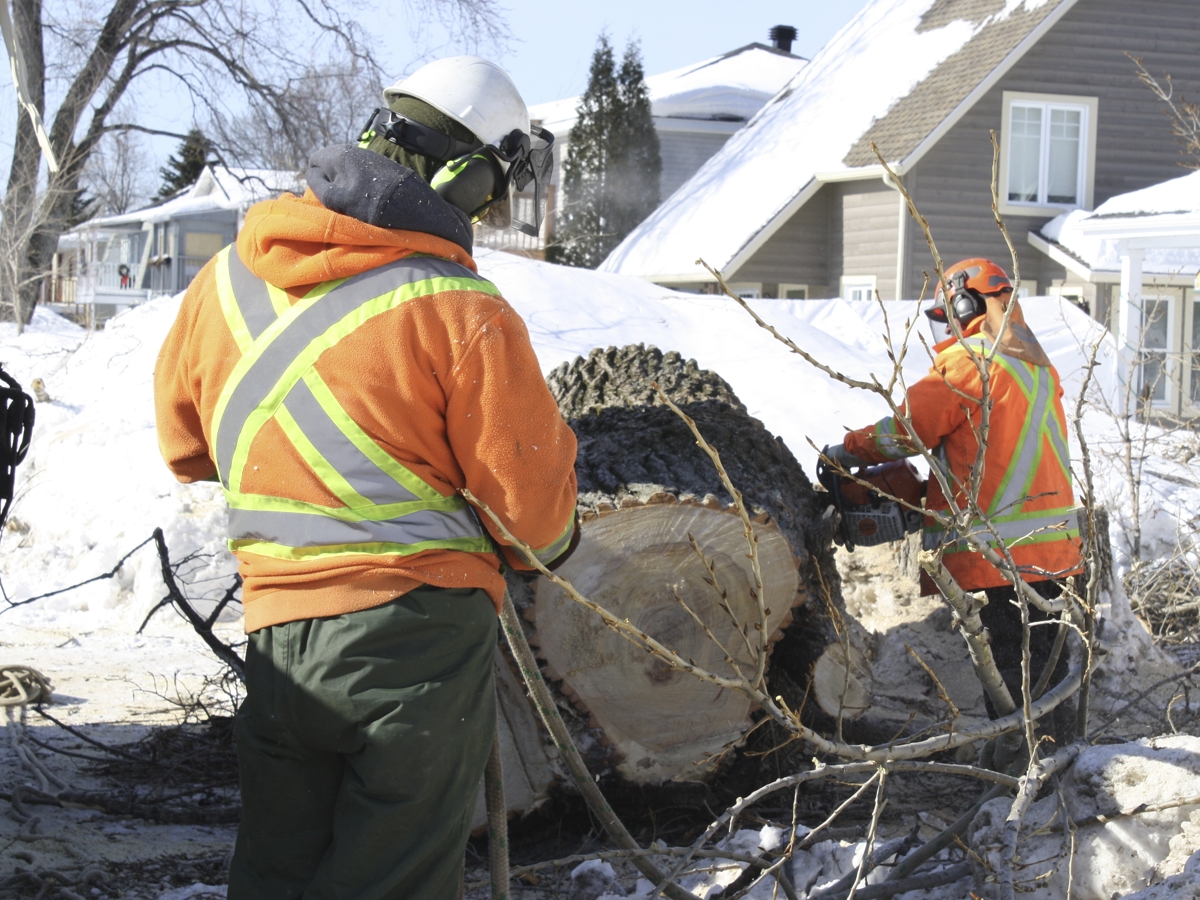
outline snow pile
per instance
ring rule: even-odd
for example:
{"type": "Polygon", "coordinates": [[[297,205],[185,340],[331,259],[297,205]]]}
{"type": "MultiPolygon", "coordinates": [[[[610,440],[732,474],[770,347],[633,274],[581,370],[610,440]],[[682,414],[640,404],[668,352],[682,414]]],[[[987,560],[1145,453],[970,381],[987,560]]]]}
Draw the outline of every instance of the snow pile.
{"type": "MultiPolygon", "coordinates": [[[[24,386],[41,377],[52,400],[38,405],[38,420],[29,457],[21,469],[10,530],[0,547],[0,571],[10,598],[26,597],[67,586],[110,569],[128,551],[162,525],[173,556],[201,553],[193,579],[219,592],[234,568],[223,547],[224,505],[216,484],[178,485],[161,463],[154,433],[151,375],[159,346],[178,309],[179,298],[162,298],[128,311],[91,335],[40,309],[26,334],[17,338],[12,325],[0,325],[0,359],[24,386]]],[[[678,293],[632,278],[550,265],[482,249],[478,255],[481,272],[496,282],[527,323],[544,372],[595,348],[642,342],[677,351],[724,376],[755,417],[783,439],[810,472],[815,456],[809,438],[818,446],[839,441],[845,427],[862,427],[887,413],[879,397],[839,385],[784,348],[727,298],[678,293]]],[[[808,351],[852,378],[887,377],[884,313],[877,304],[816,300],[759,302],[759,312],[808,351]]],[[[51,599],[24,614],[42,618],[84,610],[101,615],[97,622],[127,628],[161,598],[161,582],[152,552],[141,551],[123,567],[120,577],[51,599]]],[[[1062,374],[1070,409],[1082,383],[1084,363],[1092,342],[1100,341],[1101,372],[1112,370],[1112,345],[1099,326],[1064,300],[1040,298],[1023,301],[1027,318],[1062,374]]],[[[1184,462],[1156,457],[1145,480],[1147,539],[1173,547],[1189,512],[1200,508],[1200,489],[1180,483],[1194,477],[1184,462]]],[[[915,341],[904,362],[905,379],[912,382],[927,373],[930,358],[915,341]]],[[[917,309],[913,302],[884,303],[896,339],[917,309]]],[[[1120,510],[1124,494],[1120,474],[1101,474],[1101,492],[1120,510]]],[[[1103,416],[1087,419],[1091,433],[1106,434],[1103,416]]]]}
{"type": "MultiPolygon", "coordinates": [[[[1053,792],[1034,804],[1023,825],[1014,874],[1017,889],[1032,900],[1054,900],[1066,896],[1069,881],[1074,900],[1108,900],[1158,883],[1167,877],[1180,875],[1200,846],[1200,738],[1183,734],[1142,740],[1134,744],[1088,747],[1063,779],[1061,797],[1053,792]],[[1067,867],[1071,835],[1064,827],[1064,815],[1076,828],[1074,865],[1067,867]]],[[[976,866],[976,890],[989,899],[1000,895],[989,873],[997,871],[1005,821],[1012,801],[1002,798],[986,803],[975,821],[971,845],[989,867],[976,866]]],[[[1195,896],[1196,876],[1191,873],[1177,880],[1178,892],[1156,894],[1163,899],[1195,896]]]]}

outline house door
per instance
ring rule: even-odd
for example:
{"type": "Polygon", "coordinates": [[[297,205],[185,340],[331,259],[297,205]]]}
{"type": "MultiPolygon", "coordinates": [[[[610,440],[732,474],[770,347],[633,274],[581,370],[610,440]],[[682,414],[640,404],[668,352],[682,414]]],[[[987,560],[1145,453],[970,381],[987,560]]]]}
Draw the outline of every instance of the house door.
{"type": "Polygon", "coordinates": [[[1139,355],[1138,397],[1143,408],[1192,417],[1200,415],[1200,301],[1195,290],[1188,288],[1168,288],[1145,286],[1142,298],[1142,344],[1139,355]]]}

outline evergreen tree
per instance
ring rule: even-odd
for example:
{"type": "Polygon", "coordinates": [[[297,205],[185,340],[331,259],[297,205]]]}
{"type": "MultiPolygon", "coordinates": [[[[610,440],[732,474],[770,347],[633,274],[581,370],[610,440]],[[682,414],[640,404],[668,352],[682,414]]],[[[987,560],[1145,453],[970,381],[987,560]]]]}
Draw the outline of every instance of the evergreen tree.
{"type": "Polygon", "coordinates": [[[180,191],[193,185],[199,177],[204,167],[215,161],[211,158],[214,148],[212,143],[198,128],[193,127],[180,144],[177,155],[169,156],[166,166],[159,169],[163,182],[154,200],[166,200],[180,191]]]}
{"type": "Polygon", "coordinates": [[[615,246],[658,205],[661,157],[638,45],[630,41],[618,70],[608,36],[601,34],[594,52],[587,87],[578,108],[578,119],[569,136],[569,147],[563,166],[564,203],[556,231],[556,244],[548,249],[548,258],[555,262],[590,268],[598,266],[615,246]]]}

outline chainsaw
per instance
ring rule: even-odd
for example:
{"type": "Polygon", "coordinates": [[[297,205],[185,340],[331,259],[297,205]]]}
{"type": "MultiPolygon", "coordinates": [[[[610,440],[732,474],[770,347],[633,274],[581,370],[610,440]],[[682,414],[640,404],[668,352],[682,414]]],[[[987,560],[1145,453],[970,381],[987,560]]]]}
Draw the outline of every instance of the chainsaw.
{"type": "Polygon", "coordinates": [[[849,551],[857,545],[866,547],[903,540],[907,534],[920,531],[924,517],[920,509],[926,486],[913,465],[906,459],[858,469],[852,479],[820,458],[817,463],[817,479],[830,495],[830,509],[836,509],[840,519],[839,527],[841,540],[849,551]]]}

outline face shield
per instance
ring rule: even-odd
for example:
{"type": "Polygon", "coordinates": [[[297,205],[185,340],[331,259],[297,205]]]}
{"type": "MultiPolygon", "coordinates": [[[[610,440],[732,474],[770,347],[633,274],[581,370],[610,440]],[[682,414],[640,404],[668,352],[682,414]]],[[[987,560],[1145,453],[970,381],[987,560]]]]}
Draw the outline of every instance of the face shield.
{"type": "Polygon", "coordinates": [[[503,140],[497,154],[507,163],[507,189],[504,193],[509,201],[512,226],[526,235],[537,237],[546,212],[548,189],[553,172],[553,153],[554,135],[539,125],[531,125],[532,136],[515,131],[503,140]],[[516,193],[532,193],[532,203],[517,203],[516,193]]]}

